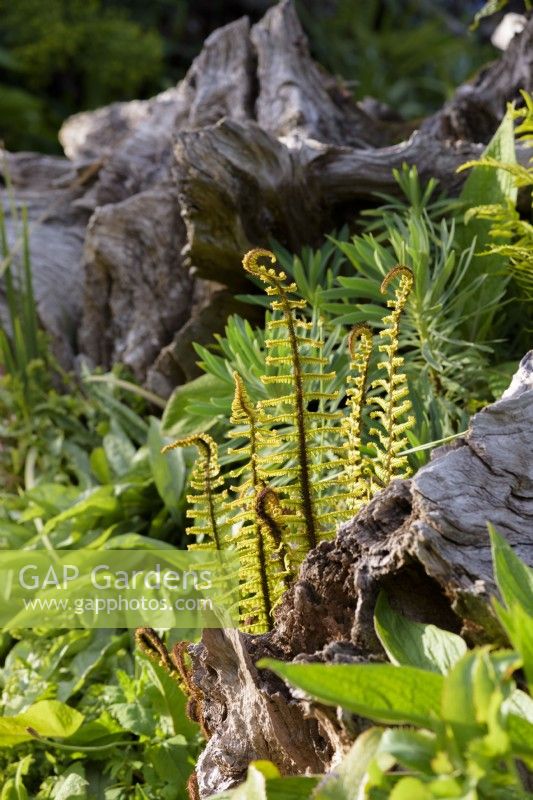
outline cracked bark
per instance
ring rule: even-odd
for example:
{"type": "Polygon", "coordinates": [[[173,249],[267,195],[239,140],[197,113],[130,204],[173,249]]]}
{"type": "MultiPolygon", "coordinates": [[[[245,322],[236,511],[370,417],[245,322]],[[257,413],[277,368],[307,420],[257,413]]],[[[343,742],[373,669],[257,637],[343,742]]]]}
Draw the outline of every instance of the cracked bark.
{"type": "MultiPolygon", "coordinates": [[[[419,129],[393,118],[371,99],[357,104],[344,85],[313,62],[291,0],[282,0],[253,28],[245,17],[212,33],[182,83],[149,100],[120,103],[72,117],[65,123],[59,136],[68,159],[25,154],[7,155],[17,202],[28,204],[38,310],[64,366],[70,366],[77,352],[108,368],[114,360],[128,364],[138,378],[170,392],[167,351],[178,352],[198,297],[200,306],[224,284],[234,291],[242,281],[241,258],[248,247],[268,245],[271,236],[296,251],[304,244],[317,244],[322,236],[354,213],[363,201],[372,204],[375,191],[396,191],[391,171],[406,162],[417,165],[424,180],[435,175],[445,190],[456,194],[465,175],[456,175],[457,165],[477,156],[494,131],[509,101],[522,89],[532,91],[533,18],[503,56],[457,92],[441,111],[422,122],[419,129]]],[[[16,237],[5,190],[0,190],[13,242],[16,237]]],[[[170,371],[177,381],[190,369],[177,367],[170,371]]]]}
{"type": "Polygon", "coordinates": [[[374,631],[373,614],[378,593],[384,589],[393,608],[412,620],[431,623],[462,634],[471,644],[503,636],[489,605],[495,591],[487,522],[492,522],[525,562],[533,565],[533,350],[525,358],[503,398],[474,415],[465,438],[434,451],[431,461],[410,480],[396,480],[378,494],[353,520],[341,526],[334,541],[322,543],[308,554],[295,584],[287,592],[277,612],[272,632],[257,637],[233,631],[205,630],[200,644],[189,647],[193,662],[193,680],[205,696],[204,714],[212,735],[198,763],[198,780],[202,798],[242,781],[251,759],[271,758],[285,774],[326,771],[335,764],[366,721],[305,701],[269,672],[256,670],[255,662],[264,655],[295,661],[352,662],[381,659],[384,654],[374,631]]]}

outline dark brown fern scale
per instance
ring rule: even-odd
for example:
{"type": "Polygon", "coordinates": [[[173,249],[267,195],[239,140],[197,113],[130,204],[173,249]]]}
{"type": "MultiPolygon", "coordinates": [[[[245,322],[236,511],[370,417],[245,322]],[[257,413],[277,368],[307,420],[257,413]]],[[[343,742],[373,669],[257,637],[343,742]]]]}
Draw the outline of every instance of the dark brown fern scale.
{"type": "Polygon", "coordinates": [[[186,662],[187,654],[187,649],[190,644],[188,641],[180,641],[175,644],[172,650],[172,660],[181,679],[182,687],[188,699],[186,709],[186,713],[190,720],[198,724],[205,739],[208,741],[211,735],[203,713],[203,709],[204,697],[202,691],[196,685],[192,679],[192,673],[186,662]]]}

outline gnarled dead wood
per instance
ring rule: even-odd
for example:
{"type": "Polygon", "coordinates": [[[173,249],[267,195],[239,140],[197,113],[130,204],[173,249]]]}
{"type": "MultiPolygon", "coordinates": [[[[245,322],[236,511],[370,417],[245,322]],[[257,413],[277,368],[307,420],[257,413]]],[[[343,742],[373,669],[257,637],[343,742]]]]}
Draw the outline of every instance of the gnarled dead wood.
{"type": "MultiPolygon", "coordinates": [[[[388,118],[374,102],[357,103],[343,85],[313,62],[291,0],[280,0],[252,29],[247,19],[238,20],[211,34],[183,82],[149,100],[117,104],[70,118],[59,135],[69,160],[20,154],[11,158],[12,163],[32,163],[32,172],[14,167],[16,196],[29,205],[34,266],[40,314],[66,367],[78,350],[108,368],[114,358],[125,360],[139,378],[157,380],[155,361],[195,311],[191,298],[206,296],[212,290],[201,281],[223,282],[232,290],[242,282],[241,257],[248,246],[267,245],[272,235],[291,249],[318,243],[323,235],[350,217],[363,201],[373,203],[375,191],[396,191],[391,171],[406,162],[417,165],[423,178],[438,177],[444,190],[456,193],[464,176],[455,174],[460,162],[477,156],[501,119],[507,101],[517,96],[520,88],[531,90],[533,19],[499,60],[458,91],[442,110],[423,122],[415,133],[411,124],[388,118]],[[118,299],[129,273],[132,285],[126,288],[127,304],[118,299]],[[160,211],[151,198],[169,193],[160,211]],[[43,211],[61,210],[37,225],[43,211]],[[185,224],[183,229],[174,211],[178,211],[185,224]],[[158,300],[158,315],[151,305],[158,300]]],[[[2,202],[8,208],[7,192],[0,191],[2,202]]]]}
{"type": "MultiPolygon", "coordinates": [[[[83,275],[80,268],[85,232],[89,216],[87,211],[76,206],[76,202],[85,191],[85,171],[81,163],[78,168],[66,159],[29,153],[10,154],[0,150],[0,174],[8,176],[12,189],[0,189],[0,200],[4,209],[8,242],[12,257],[5,261],[0,269],[0,280],[5,268],[10,264],[16,277],[19,271],[24,246],[21,219],[22,207],[27,210],[33,272],[33,284],[40,323],[50,335],[55,356],[65,365],[69,365],[78,348],[77,331],[82,310],[83,275]]],[[[3,306],[3,282],[0,282],[0,319],[6,320],[6,310],[3,306]]]]}
{"type": "Polygon", "coordinates": [[[475,415],[465,438],[435,451],[432,460],[410,480],[397,480],[378,494],[352,521],[342,525],[335,540],[322,543],[309,554],[293,587],[287,592],[276,615],[273,631],[256,637],[233,631],[205,631],[201,643],[190,648],[194,666],[193,679],[205,696],[204,713],[212,735],[197,767],[200,791],[204,797],[240,781],[251,759],[270,758],[287,774],[330,768],[342,754],[348,741],[364,722],[301,700],[268,671],[258,671],[254,663],[265,654],[289,660],[358,662],[383,658],[383,651],[374,631],[373,616],[378,593],[384,589],[392,606],[408,618],[460,632],[472,643],[483,641],[487,633],[502,635],[490,608],[490,598],[495,592],[487,522],[492,522],[524,561],[533,564],[533,452],[530,439],[533,428],[533,351],[529,352],[504,397],[475,415]],[[287,741],[286,726],[289,722],[295,741],[287,741]]]}

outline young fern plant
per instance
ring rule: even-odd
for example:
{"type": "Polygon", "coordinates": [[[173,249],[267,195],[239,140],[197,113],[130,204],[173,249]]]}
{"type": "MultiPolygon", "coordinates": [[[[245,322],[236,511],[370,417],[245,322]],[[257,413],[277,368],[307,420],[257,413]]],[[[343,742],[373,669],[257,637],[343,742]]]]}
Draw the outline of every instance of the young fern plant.
{"type": "Polygon", "coordinates": [[[208,549],[223,550],[229,526],[222,513],[226,497],[223,478],[220,474],[217,444],[208,433],[200,433],[176,441],[163,447],[161,452],[164,453],[176,448],[193,446],[197,448],[199,456],[194,465],[189,480],[190,493],[187,497],[188,504],[187,517],[193,519],[193,524],[187,527],[187,533],[195,537],[197,541],[193,544],[189,545],[189,549],[204,550],[208,549]]]}
{"type": "Polygon", "coordinates": [[[412,406],[408,396],[407,378],[402,369],[405,360],[398,354],[399,346],[400,320],[405,307],[414,282],[412,271],[405,266],[399,265],[387,274],[381,285],[381,291],[384,295],[393,281],[400,276],[400,282],[395,291],[394,299],[388,299],[387,304],[392,311],[382,319],[386,326],[379,334],[384,341],[377,349],[387,357],[378,362],[378,369],[385,371],[385,377],[374,379],[370,388],[382,391],[368,400],[374,408],[369,415],[380,424],[370,429],[370,435],[375,436],[374,446],[373,471],[379,482],[379,488],[388,485],[393,478],[404,478],[410,475],[407,457],[400,454],[409,441],[405,434],[415,424],[413,415],[405,418],[412,406]]]}
{"type": "Polygon", "coordinates": [[[335,478],[324,476],[343,452],[343,447],[328,440],[331,434],[337,435],[342,412],[325,410],[324,405],[337,399],[335,394],[324,389],[324,384],[334,379],[334,374],[323,369],[329,361],[323,356],[323,339],[309,335],[314,323],[300,317],[297,312],[305,308],[307,301],[294,298],[296,283],[288,283],[286,273],[261,264],[260,258],[275,263],[275,256],[268,250],[257,249],[249,252],[242,261],[245,270],[266,284],[266,293],[272,298],[271,305],[273,313],[280,312],[280,316],[268,319],[266,346],[269,352],[265,363],[278,369],[276,374],[262,376],[263,383],[291,388],[287,394],[266,398],[258,403],[261,425],[260,440],[263,447],[268,448],[268,453],[260,456],[261,477],[267,484],[280,479],[286,481],[277,487],[287,513],[284,518],[291,527],[292,560],[297,567],[309,550],[331,535],[338,517],[332,509],[335,478]]]}
{"type": "Polygon", "coordinates": [[[258,461],[260,448],[258,413],[252,403],[240,376],[234,371],[235,390],[231,421],[235,427],[227,435],[234,439],[244,439],[244,443],[230,451],[244,461],[243,465],[230,472],[228,477],[232,480],[240,480],[239,484],[230,486],[233,496],[224,503],[224,510],[232,525],[237,527],[235,538],[236,549],[240,557],[240,615],[249,632],[260,632],[269,629],[273,610],[287,585],[287,556],[283,525],[276,511],[279,505],[274,490],[268,489],[260,476],[258,461]]]}
{"type": "Polygon", "coordinates": [[[269,373],[261,378],[270,395],[253,404],[242,376],[233,371],[234,389],[229,437],[235,442],[229,453],[239,464],[226,474],[228,489],[219,469],[216,444],[208,434],[200,434],[169,444],[165,449],[195,445],[200,453],[192,473],[189,516],[195,521],[187,532],[203,540],[193,548],[212,549],[234,548],[240,556],[238,615],[243,628],[256,634],[271,628],[272,612],[305,556],[318,542],[334,535],[337,523],[353,515],[380,488],[393,478],[407,476],[407,459],[399,453],[407,442],[405,434],[414,422],[413,417],[404,418],[410,408],[406,378],[402,370],[403,359],[398,353],[400,319],[414,280],[408,267],[398,266],[384,279],[381,292],[386,293],[392,281],[400,277],[380,338],[378,368],[385,370],[385,377],[368,382],[374,339],[369,325],[357,324],[348,338],[350,358],[346,413],[340,409],[338,392],[330,390],[335,373],[329,371],[320,326],[302,316],[307,302],[295,298],[296,284],[287,281],[285,273],[274,268],[275,259],[271,251],[256,249],[244,256],[244,269],[263,282],[271,299],[272,316],[266,322],[265,361],[269,373]],[[377,426],[366,431],[366,417],[375,418],[377,426]]]}
{"type": "Polygon", "coordinates": [[[373,349],[373,337],[371,329],[366,323],[361,323],[353,327],[348,338],[348,345],[350,356],[350,372],[347,377],[347,386],[346,393],[349,412],[342,422],[342,431],[345,437],[346,465],[343,481],[349,486],[348,501],[347,506],[352,513],[356,512],[362,504],[370,498],[370,487],[369,478],[371,471],[369,459],[363,451],[363,416],[367,395],[369,367],[373,349]]]}

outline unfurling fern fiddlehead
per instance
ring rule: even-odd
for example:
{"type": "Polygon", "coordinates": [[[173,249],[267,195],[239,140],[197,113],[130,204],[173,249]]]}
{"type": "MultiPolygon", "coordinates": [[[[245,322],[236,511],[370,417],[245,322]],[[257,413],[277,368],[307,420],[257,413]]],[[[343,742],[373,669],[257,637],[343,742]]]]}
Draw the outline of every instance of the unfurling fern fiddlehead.
{"type": "Polygon", "coordinates": [[[369,496],[369,489],[368,482],[369,470],[368,459],[362,453],[363,410],[365,405],[369,369],[373,346],[373,336],[370,327],[364,323],[360,323],[353,328],[348,338],[348,345],[350,356],[350,373],[347,379],[349,385],[346,391],[349,412],[343,421],[342,429],[344,434],[347,453],[345,475],[344,479],[349,485],[349,500],[347,504],[350,512],[355,512],[369,496]]]}
{"type": "Polygon", "coordinates": [[[408,442],[405,434],[414,424],[414,417],[408,416],[406,420],[402,420],[412,407],[408,397],[407,377],[402,370],[404,359],[398,355],[400,318],[405,308],[414,280],[412,270],[400,264],[387,274],[381,285],[381,291],[384,295],[394,279],[400,277],[399,285],[396,289],[394,299],[386,301],[392,312],[383,318],[383,322],[386,326],[379,334],[385,342],[379,345],[379,351],[386,354],[386,358],[378,363],[378,368],[386,371],[386,376],[373,381],[370,388],[382,391],[382,395],[377,394],[370,399],[371,405],[379,407],[371,412],[371,417],[379,422],[379,426],[371,429],[369,433],[377,438],[374,445],[376,454],[373,460],[373,469],[381,486],[385,486],[395,477],[406,477],[410,474],[406,456],[398,455],[408,442]]]}
{"type": "Polygon", "coordinates": [[[292,557],[295,565],[301,562],[306,553],[330,533],[333,512],[323,512],[323,504],[332,502],[327,493],[326,481],[316,479],[333,465],[324,456],[328,453],[333,456],[343,448],[325,442],[329,433],[338,433],[338,426],[333,423],[341,417],[339,412],[326,412],[321,407],[324,402],[335,400],[336,395],[324,390],[323,384],[334,379],[334,373],[325,373],[322,369],[327,362],[322,353],[323,344],[320,338],[309,335],[314,323],[299,318],[296,313],[307,305],[305,300],[293,299],[297,288],[294,283],[287,283],[286,273],[260,264],[261,257],[275,264],[275,256],[268,250],[257,249],[249,252],[243,260],[244,269],[266,284],[266,292],[273,298],[271,305],[273,312],[282,314],[267,321],[267,330],[272,336],[265,341],[269,352],[265,362],[278,370],[277,374],[263,376],[264,383],[291,387],[290,393],[260,401],[258,405],[261,424],[260,441],[262,446],[270,448],[268,455],[260,458],[261,475],[267,483],[280,477],[288,482],[277,487],[290,514],[283,517],[292,528],[292,557]],[[318,410],[310,410],[310,403],[318,403],[318,410]]]}
{"type": "Polygon", "coordinates": [[[278,602],[285,587],[286,572],[283,558],[286,548],[282,536],[281,528],[275,531],[263,514],[258,512],[258,505],[263,505],[264,484],[259,475],[258,462],[259,450],[257,413],[238,373],[234,372],[235,389],[231,421],[235,427],[227,434],[232,438],[245,438],[245,444],[232,449],[232,453],[244,459],[244,465],[230,473],[229,479],[240,479],[240,484],[231,487],[235,497],[225,503],[225,509],[232,525],[239,527],[235,536],[236,548],[240,557],[240,598],[238,602],[241,621],[248,632],[263,632],[271,627],[271,616],[274,605],[278,602]]]}
{"type": "Polygon", "coordinates": [[[222,550],[224,543],[224,539],[229,525],[220,514],[225,498],[225,493],[223,489],[224,482],[220,474],[217,444],[209,434],[201,433],[175,441],[162,449],[162,454],[178,447],[196,446],[199,454],[191,473],[189,484],[191,492],[186,498],[190,506],[187,511],[187,516],[193,519],[193,524],[187,528],[187,533],[193,536],[200,537],[202,541],[189,545],[189,549],[211,549],[222,550]]]}

